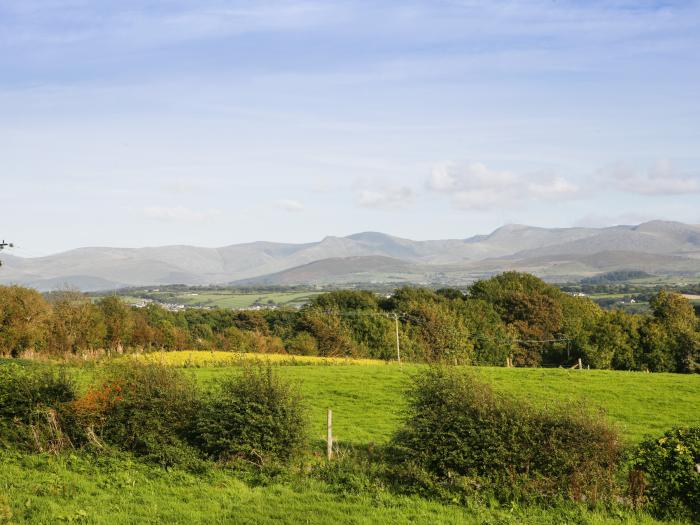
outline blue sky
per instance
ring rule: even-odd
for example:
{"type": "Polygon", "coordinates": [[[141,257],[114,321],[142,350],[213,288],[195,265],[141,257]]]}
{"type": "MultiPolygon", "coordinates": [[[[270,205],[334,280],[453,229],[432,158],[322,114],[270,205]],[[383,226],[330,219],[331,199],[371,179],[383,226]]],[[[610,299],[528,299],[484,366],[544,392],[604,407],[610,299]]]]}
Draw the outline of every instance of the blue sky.
{"type": "Polygon", "coordinates": [[[39,255],[85,245],[137,246],[175,244],[217,246],[260,239],[299,242],[372,229],[415,239],[468,237],[513,222],[544,226],[608,225],[660,218],[700,223],[700,10],[699,2],[591,1],[436,1],[432,2],[184,1],[1,0],[0,5],[0,235],[18,243],[17,255],[39,255]]]}

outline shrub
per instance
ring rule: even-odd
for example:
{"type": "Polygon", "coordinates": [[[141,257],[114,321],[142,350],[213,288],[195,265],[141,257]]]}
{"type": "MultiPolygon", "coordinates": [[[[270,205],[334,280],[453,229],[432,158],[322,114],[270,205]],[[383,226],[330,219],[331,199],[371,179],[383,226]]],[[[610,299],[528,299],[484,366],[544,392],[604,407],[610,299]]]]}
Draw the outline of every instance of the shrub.
{"type": "Polygon", "coordinates": [[[678,428],[668,431],[660,438],[647,440],[641,443],[632,458],[630,480],[638,479],[637,473],[642,473],[642,486],[635,490],[637,496],[642,496],[651,512],[661,518],[689,519],[694,522],[700,521],[700,426],[691,428],[678,428]]]}
{"type": "Polygon", "coordinates": [[[198,394],[193,381],[177,369],[157,364],[144,364],[129,362],[111,366],[100,386],[92,386],[85,395],[71,404],[73,438],[81,444],[99,440],[165,466],[175,465],[190,466],[197,464],[197,453],[187,443],[199,402],[198,394]]]}
{"type": "Polygon", "coordinates": [[[409,477],[424,491],[442,492],[446,489],[467,493],[484,494],[488,493],[501,500],[549,499],[558,496],[578,500],[595,501],[608,498],[612,494],[621,448],[616,432],[604,419],[575,406],[547,410],[537,409],[527,403],[500,396],[470,374],[458,369],[433,368],[417,378],[409,394],[410,414],[403,428],[392,440],[402,466],[399,475],[409,477]]]}
{"type": "Polygon", "coordinates": [[[307,439],[307,425],[306,412],[298,390],[279,376],[270,365],[265,366],[257,364],[244,367],[241,374],[233,375],[219,381],[200,411],[196,427],[196,442],[210,458],[221,460],[241,459],[262,466],[271,461],[288,462],[304,449],[307,439]]]}
{"type": "Polygon", "coordinates": [[[0,446],[5,447],[13,446],[43,448],[41,436],[46,433],[42,427],[46,424],[56,425],[56,411],[62,403],[76,399],[75,384],[63,369],[52,369],[41,367],[25,366],[12,363],[0,366],[0,446]]]}
{"type": "Polygon", "coordinates": [[[318,355],[318,344],[315,338],[307,332],[300,332],[290,339],[286,350],[291,354],[296,355],[308,355],[313,356],[318,355]]]}

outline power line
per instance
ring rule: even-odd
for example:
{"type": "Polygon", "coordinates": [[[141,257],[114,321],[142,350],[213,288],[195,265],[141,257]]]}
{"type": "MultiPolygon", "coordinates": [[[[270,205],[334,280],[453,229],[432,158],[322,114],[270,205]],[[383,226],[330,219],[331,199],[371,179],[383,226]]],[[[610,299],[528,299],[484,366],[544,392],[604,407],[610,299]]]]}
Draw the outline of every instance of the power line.
{"type": "MultiPolygon", "coordinates": [[[[396,320],[400,319],[408,319],[418,323],[425,323],[425,320],[406,312],[384,312],[346,311],[324,310],[322,313],[344,317],[355,317],[368,316],[383,317],[396,320]]],[[[566,343],[570,343],[572,339],[568,337],[558,337],[543,339],[522,339],[498,338],[482,334],[472,333],[469,338],[480,340],[499,343],[508,342],[526,344],[541,344],[555,342],[566,343]]]]}

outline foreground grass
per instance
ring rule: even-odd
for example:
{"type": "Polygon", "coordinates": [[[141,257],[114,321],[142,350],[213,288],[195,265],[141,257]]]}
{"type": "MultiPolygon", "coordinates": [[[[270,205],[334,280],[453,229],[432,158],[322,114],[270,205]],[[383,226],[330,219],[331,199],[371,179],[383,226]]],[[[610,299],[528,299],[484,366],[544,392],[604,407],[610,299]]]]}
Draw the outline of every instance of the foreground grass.
{"type": "MultiPolygon", "coordinates": [[[[55,456],[11,453],[0,449],[0,523],[270,523],[370,523],[559,524],[656,523],[647,516],[613,510],[595,512],[571,505],[549,509],[489,506],[486,501],[463,507],[374,489],[350,493],[301,473],[251,484],[231,472],[213,467],[205,476],[148,466],[124,456],[95,458],[78,453],[55,456]]],[[[610,418],[618,422],[625,439],[632,444],[648,434],[658,435],[667,428],[682,425],[700,425],[700,376],[578,370],[474,368],[474,372],[492,384],[497,390],[542,404],[580,399],[592,407],[604,407],[610,418]]],[[[307,358],[290,362],[284,357],[246,355],[243,359],[273,359],[282,375],[299,382],[308,405],[317,455],[322,453],[327,407],[334,411],[334,430],[340,449],[386,443],[399,425],[405,409],[404,389],[422,366],[307,358]]],[[[230,363],[208,352],[181,352],[147,357],[180,366],[206,389],[218,377],[240,371],[241,358],[229,353],[230,363]]],[[[82,386],[99,373],[99,365],[74,367],[82,386]]]]}
{"type": "Polygon", "coordinates": [[[397,496],[384,491],[355,495],[343,494],[318,481],[297,476],[286,481],[256,486],[245,483],[226,471],[213,468],[207,476],[178,471],[167,471],[124,458],[93,458],[80,455],[58,456],[36,455],[18,455],[6,453],[0,456],[0,523],[16,523],[173,524],[211,523],[262,524],[345,524],[521,524],[652,524],[657,522],[642,514],[596,512],[573,506],[549,509],[512,507],[496,508],[481,504],[466,507],[442,504],[416,497],[397,496]]]}

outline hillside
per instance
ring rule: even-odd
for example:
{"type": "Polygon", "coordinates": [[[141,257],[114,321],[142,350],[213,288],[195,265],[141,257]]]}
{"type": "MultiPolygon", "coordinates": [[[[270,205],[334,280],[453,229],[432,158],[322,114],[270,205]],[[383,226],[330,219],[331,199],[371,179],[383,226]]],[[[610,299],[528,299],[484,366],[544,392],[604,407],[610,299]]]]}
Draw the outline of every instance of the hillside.
{"type": "Polygon", "coordinates": [[[635,226],[616,226],[605,228],[543,228],[520,225],[506,225],[489,234],[462,239],[415,241],[376,232],[365,232],[343,237],[327,237],[317,242],[300,244],[257,242],[214,248],[175,246],[144,248],[81,248],[40,258],[20,258],[8,254],[3,256],[4,265],[0,270],[0,284],[15,283],[46,290],[69,286],[88,291],[123,287],[174,284],[203,285],[236,282],[278,284],[327,284],[357,282],[401,282],[458,284],[505,270],[529,271],[547,279],[561,280],[577,279],[615,270],[639,270],[661,275],[683,274],[692,276],[700,273],[700,226],[671,222],[653,221],[635,226]]]}

